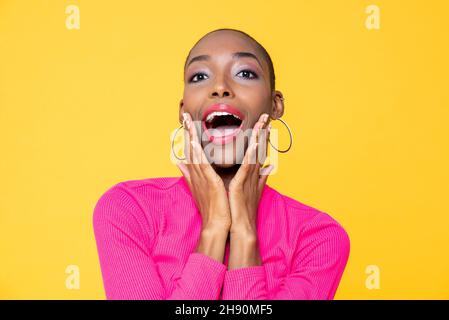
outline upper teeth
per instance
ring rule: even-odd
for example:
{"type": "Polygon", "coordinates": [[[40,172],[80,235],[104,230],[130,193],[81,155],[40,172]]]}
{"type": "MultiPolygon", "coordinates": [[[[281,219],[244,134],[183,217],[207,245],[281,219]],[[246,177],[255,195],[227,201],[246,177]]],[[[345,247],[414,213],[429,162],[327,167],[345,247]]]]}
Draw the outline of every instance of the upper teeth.
{"type": "Polygon", "coordinates": [[[211,113],[207,116],[206,121],[207,122],[211,121],[215,116],[227,115],[231,115],[240,120],[241,120],[237,115],[227,112],[222,112],[216,111],[211,113]]]}

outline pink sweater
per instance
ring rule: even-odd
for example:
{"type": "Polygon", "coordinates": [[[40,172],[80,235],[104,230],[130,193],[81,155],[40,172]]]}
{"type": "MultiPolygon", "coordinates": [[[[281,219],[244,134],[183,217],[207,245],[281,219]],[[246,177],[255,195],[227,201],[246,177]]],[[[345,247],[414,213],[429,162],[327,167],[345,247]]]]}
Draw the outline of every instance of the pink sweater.
{"type": "Polygon", "coordinates": [[[157,299],[214,300],[333,299],[349,257],[350,243],[349,238],[342,226],[327,214],[281,194],[266,184],[259,203],[257,222],[258,241],[262,265],[226,270],[229,256],[229,241],[226,246],[224,263],[195,251],[199,238],[201,226],[201,218],[184,176],[156,178],[121,182],[107,190],[98,201],[94,209],[93,224],[104,286],[107,299],[157,299]]]}

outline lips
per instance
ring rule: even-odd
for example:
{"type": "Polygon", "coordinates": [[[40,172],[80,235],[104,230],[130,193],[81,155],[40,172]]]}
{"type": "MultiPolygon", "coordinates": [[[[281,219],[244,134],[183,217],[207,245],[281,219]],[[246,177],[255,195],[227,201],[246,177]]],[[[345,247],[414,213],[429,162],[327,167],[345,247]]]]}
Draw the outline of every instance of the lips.
{"type": "Polygon", "coordinates": [[[202,118],[202,127],[210,142],[217,145],[223,145],[233,140],[242,130],[245,115],[236,108],[230,105],[222,103],[214,104],[208,107],[205,111],[202,118]]]}

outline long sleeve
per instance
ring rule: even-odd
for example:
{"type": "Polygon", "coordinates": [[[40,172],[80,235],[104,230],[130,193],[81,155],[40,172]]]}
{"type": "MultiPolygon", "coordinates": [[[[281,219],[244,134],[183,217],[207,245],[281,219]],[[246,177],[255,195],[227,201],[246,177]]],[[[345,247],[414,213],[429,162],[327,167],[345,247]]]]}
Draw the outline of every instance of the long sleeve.
{"type": "Polygon", "coordinates": [[[282,281],[280,286],[273,292],[267,292],[267,273],[264,265],[245,267],[226,271],[223,287],[222,300],[329,300],[333,299],[349,257],[350,245],[349,237],[346,232],[338,223],[331,221],[318,221],[314,220],[302,231],[291,265],[291,271],[282,281]]]}
{"type": "Polygon", "coordinates": [[[225,265],[203,254],[194,252],[190,254],[182,270],[181,276],[172,281],[176,281],[174,289],[168,292],[158,271],[157,265],[152,256],[151,249],[155,236],[154,226],[151,218],[146,217],[138,201],[124,188],[115,186],[102,195],[95,207],[93,217],[93,225],[105,291],[107,299],[124,299],[177,300],[181,299],[190,300],[214,300],[218,299],[222,286],[226,270],[225,265]]]}

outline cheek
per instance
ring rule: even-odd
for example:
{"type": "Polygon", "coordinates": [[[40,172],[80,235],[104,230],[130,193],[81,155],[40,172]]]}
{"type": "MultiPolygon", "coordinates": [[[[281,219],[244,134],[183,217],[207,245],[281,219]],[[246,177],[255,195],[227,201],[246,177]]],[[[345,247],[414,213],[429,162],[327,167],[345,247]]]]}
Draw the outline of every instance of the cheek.
{"type": "Polygon", "coordinates": [[[189,89],[184,91],[183,100],[184,105],[184,110],[192,114],[198,111],[204,100],[202,93],[198,90],[189,89]]]}
{"type": "Polygon", "coordinates": [[[270,92],[266,90],[265,86],[261,85],[255,85],[251,87],[242,87],[235,91],[236,95],[240,101],[245,104],[245,106],[253,111],[264,110],[270,101],[270,92]]]}
{"type": "Polygon", "coordinates": [[[269,100],[262,96],[258,95],[249,95],[244,99],[246,100],[242,100],[242,101],[247,109],[249,115],[250,121],[255,120],[253,121],[257,121],[259,116],[267,110],[267,106],[269,105],[269,100]]]}

